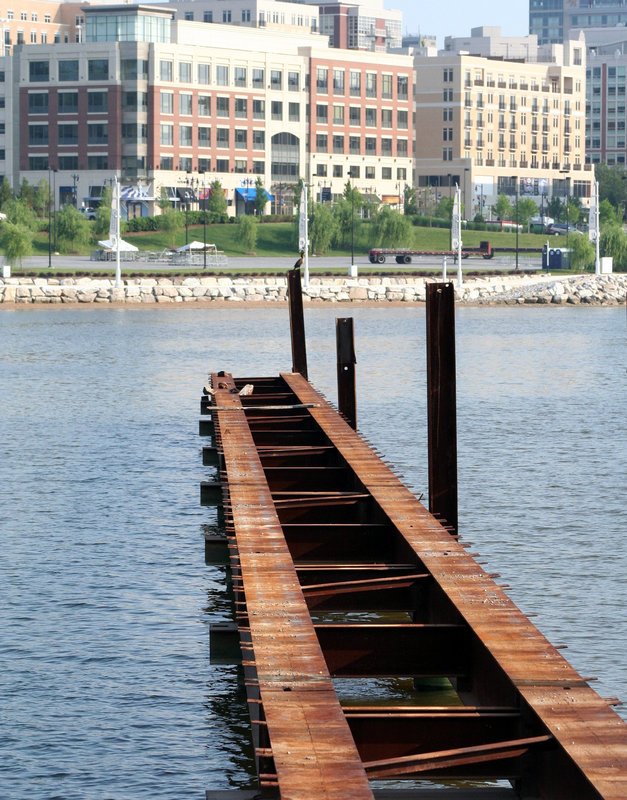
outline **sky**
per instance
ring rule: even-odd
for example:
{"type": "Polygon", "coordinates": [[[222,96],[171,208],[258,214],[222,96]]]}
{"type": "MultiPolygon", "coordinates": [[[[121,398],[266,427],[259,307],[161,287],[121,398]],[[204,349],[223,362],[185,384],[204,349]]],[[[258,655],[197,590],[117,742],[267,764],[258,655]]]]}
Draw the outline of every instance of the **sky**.
{"type": "Polygon", "coordinates": [[[468,36],[472,27],[499,25],[504,35],[528,35],[528,22],[529,4],[528,0],[506,0],[500,3],[490,0],[384,0],[384,7],[403,11],[403,33],[412,33],[431,34],[437,36],[437,47],[443,47],[445,35],[468,36]]]}

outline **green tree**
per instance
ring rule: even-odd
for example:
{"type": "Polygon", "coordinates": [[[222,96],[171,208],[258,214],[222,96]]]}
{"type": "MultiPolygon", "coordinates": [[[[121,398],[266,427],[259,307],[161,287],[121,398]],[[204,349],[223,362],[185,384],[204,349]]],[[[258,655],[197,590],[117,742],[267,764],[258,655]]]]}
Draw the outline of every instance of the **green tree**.
{"type": "Polygon", "coordinates": [[[535,216],[538,212],[538,208],[535,202],[530,198],[523,198],[518,200],[518,211],[514,210],[514,218],[515,220],[517,215],[518,224],[522,226],[527,226],[527,230],[529,227],[531,218],[535,216]]]}
{"type": "Polygon", "coordinates": [[[333,205],[332,213],[336,223],[332,243],[340,249],[346,249],[350,248],[354,234],[356,240],[358,237],[359,231],[361,224],[361,218],[359,217],[357,204],[352,202],[344,197],[343,197],[333,205]]]}
{"type": "Polygon", "coordinates": [[[496,203],[494,205],[494,212],[499,220],[511,221],[514,215],[513,215],[511,203],[509,197],[503,193],[498,195],[496,203]]]}
{"type": "Polygon", "coordinates": [[[446,196],[448,197],[442,197],[437,203],[435,207],[434,213],[437,218],[450,220],[452,213],[454,202],[454,198],[446,196]]]}
{"type": "Polygon", "coordinates": [[[166,187],[162,186],[160,190],[159,197],[157,201],[157,204],[160,209],[162,213],[171,208],[172,206],[166,187]]]}
{"type": "Polygon", "coordinates": [[[238,232],[240,240],[248,252],[253,252],[256,244],[258,223],[257,218],[249,215],[244,214],[238,217],[238,232]]]}
{"type": "Polygon", "coordinates": [[[593,245],[589,240],[587,236],[575,234],[569,238],[570,260],[570,267],[577,270],[583,269],[594,263],[595,257],[595,249],[593,245]]]}
{"type": "Polygon", "coordinates": [[[259,217],[263,215],[265,210],[266,205],[269,200],[269,196],[264,187],[261,177],[257,177],[255,184],[256,194],[254,204],[256,215],[259,217]]]}
{"type": "Polygon", "coordinates": [[[222,185],[217,179],[210,184],[210,195],[207,204],[207,209],[209,213],[222,217],[226,215],[227,211],[227,200],[222,185]]]}
{"type": "Polygon", "coordinates": [[[614,267],[623,267],[627,262],[627,237],[622,229],[621,225],[606,225],[601,232],[599,246],[601,256],[609,256],[613,258],[614,267]]]}
{"type": "Polygon", "coordinates": [[[343,194],[344,199],[353,204],[357,212],[362,208],[365,202],[363,197],[357,188],[352,185],[350,180],[346,183],[343,194]]]}
{"type": "Polygon", "coordinates": [[[27,206],[32,208],[34,204],[35,189],[28,182],[25,178],[24,178],[20,187],[19,197],[27,206]]]}
{"type": "Polygon", "coordinates": [[[41,218],[46,216],[50,199],[50,188],[47,179],[41,179],[38,184],[36,189],[33,194],[33,209],[36,215],[41,218]]]}
{"type": "Polygon", "coordinates": [[[547,215],[554,220],[558,221],[561,219],[564,212],[564,208],[561,200],[559,196],[553,195],[549,201],[547,205],[547,215]]]}
{"type": "Polygon", "coordinates": [[[321,203],[314,203],[312,210],[312,218],[309,227],[309,236],[312,252],[320,254],[325,254],[330,248],[332,242],[337,233],[337,220],[329,206],[321,203]]]}
{"type": "Polygon", "coordinates": [[[599,220],[601,225],[609,224],[611,225],[615,225],[619,224],[618,216],[614,207],[609,200],[606,198],[599,203],[599,220]]]}
{"type": "Polygon", "coordinates": [[[57,233],[59,248],[61,252],[71,252],[82,248],[88,244],[91,235],[91,231],[89,221],[73,205],[67,204],[62,207],[57,213],[56,218],[57,233]]]}
{"type": "Polygon", "coordinates": [[[4,176],[0,185],[0,208],[3,208],[8,201],[13,198],[13,194],[8,180],[6,176],[4,176]]]}
{"type": "Polygon", "coordinates": [[[409,185],[406,185],[404,189],[404,213],[407,215],[414,215],[418,214],[418,209],[416,197],[416,189],[409,185]]]}
{"type": "Polygon", "coordinates": [[[595,164],[595,177],[599,184],[599,197],[600,201],[607,199],[620,214],[620,218],[622,218],[622,210],[627,200],[627,182],[625,179],[625,172],[623,167],[615,166],[609,166],[605,163],[595,164]]]}
{"type": "Polygon", "coordinates": [[[15,267],[19,267],[23,258],[30,255],[32,252],[33,231],[22,225],[4,221],[0,229],[0,246],[6,257],[8,262],[15,267]]]}
{"type": "Polygon", "coordinates": [[[33,231],[37,229],[37,221],[31,208],[23,199],[11,198],[3,205],[3,211],[7,216],[7,220],[13,224],[27,228],[33,231]]]}
{"type": "Polygon", "coordinates": [[[581,219],[582,210],[580,197],[569,197],[566,205],[565,212],[566,221],[570,224],[576,225],[581,219]]]}
{"type": "Polygon", "coordinates": [[[177,231],[184,226],[184,215],[171,208],[161,214],[159,220],[160,227],[168,236],[169,246],[174,248],[177,231]]]}
{"type": "Polygon", "coordinates": [[[397,210],[393,210],[388,206],[384,206],[374,219],[371,225],[371,239],[373,246],[378,247],[384,246],[389,247],[396,248],[409,246],[412,242],[413,232],[411,221],[397,210]]]}
{"type": "Polygon", "coordinates": [[[95,238],[100,239],[108,238],[111,218],[112,190],[110,186],[106,186],[101,196],[101,201],[97,208],[92,231],[95,238]]]}

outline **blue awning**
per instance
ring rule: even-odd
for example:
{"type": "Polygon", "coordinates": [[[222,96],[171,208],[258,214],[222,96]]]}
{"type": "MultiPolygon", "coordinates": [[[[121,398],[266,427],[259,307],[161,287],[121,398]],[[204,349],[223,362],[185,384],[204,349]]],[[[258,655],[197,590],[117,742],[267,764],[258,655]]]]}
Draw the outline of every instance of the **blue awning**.
{"type": "MultiPolygon", "coordinates": [[[[255,187],[248,188],[244,187],[242,188],[236,188],[235,192],[236,191],[242,199],[246,202],[255,201],[257,192],[255,187]]],[[[265,193],[269,202],[274,202],[274,197],[265,189],[265,193]]]]}

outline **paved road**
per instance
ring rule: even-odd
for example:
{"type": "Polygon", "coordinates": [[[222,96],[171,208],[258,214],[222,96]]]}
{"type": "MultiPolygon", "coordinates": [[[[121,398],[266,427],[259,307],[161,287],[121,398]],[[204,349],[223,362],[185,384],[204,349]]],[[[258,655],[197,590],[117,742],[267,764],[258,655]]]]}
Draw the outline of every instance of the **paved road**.
{"type": "MultiPolygon", "coordinates": [[[[295,263],[297,256],[283,257],[228,257],[228,267],[242,270],[289,269],[295,263]]],[[[52,256],[52,268],[56,270],[68,269],[110,273],[115,273],[115,262],[104,262],[90,261],[89,258],[73,256],[52,256]]],[[[515,269],[515,255],[504,255],[488,260],[473,257],[463,260],[463,271],[510,270],[515,269]]],[[[309,258],[309,268],[348,270],[350,263],[350,257],[318,257],[309,258]]],[[[172,269],[170,265],[151,262],[122,262],[122,272],[152,272],[172,269]]],[[[400,267],[392,259],[383,265],[372,265],[365,255],[354,257],[358,272],[368,267],[393,272],[400,267]]],[[[414,260],[408,269],[442,269],[442,257],[421,257],[414,260]]],[[[23,260],[23,267],[27,269],[45,270],[48,266],[48,256],[31,256],[23,260]]],[[[538,254],[532,258],[519,257],[519,267],[521,271],[533,271],[541,268],[541,260],[538,254]]],[[[456,271],[456,264],[452,258],[447,258],[447,266],[449,275],[456,271]]],[[[201,272],[203,267],[190,267],[201,272]]],[[[185,269],[185,265],[179,265],[177,269],[185,269]]]]}

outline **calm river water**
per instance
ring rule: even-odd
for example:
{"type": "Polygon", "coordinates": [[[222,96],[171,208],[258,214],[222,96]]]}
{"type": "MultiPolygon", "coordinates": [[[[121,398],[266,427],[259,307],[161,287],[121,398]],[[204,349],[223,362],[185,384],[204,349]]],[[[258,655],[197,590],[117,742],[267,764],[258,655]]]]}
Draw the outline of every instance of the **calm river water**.
{"type": "MultiPolygon", "coordinates": [[[[225,369],[240,375],[272,375],[291,366],[286,308],[188,308],[164,309],[67,308],[1,312],[0,393],[1,585],[0,794],[3,800],[202,799],[206,788],[248,787],[253,763],[245,746],[247,711],[234,668],[209,664],[208,623],[229,616],[222,570],[204,564],[201,525],[211,521],[211,511],[198,506],[198,484],[205,476],[197,433],[198,401],[208,370],[225,369]]],[[[565,654],[584,676],[599,676],[595,688],[604,696],[627,696],[626,529],[625,499],[627,398],[624,356],[625,309],[506,307],[457,309],[460,528],[463,536],[510,588],[510,595],[554,643],[569,645],[565,654]]],[[[335,397],[335,315],[355,317],[359,427],[419,492],[427,491],[424,308],[306,309],[310,378],[332,401],[335,397]]]]}

